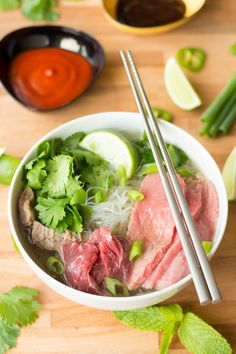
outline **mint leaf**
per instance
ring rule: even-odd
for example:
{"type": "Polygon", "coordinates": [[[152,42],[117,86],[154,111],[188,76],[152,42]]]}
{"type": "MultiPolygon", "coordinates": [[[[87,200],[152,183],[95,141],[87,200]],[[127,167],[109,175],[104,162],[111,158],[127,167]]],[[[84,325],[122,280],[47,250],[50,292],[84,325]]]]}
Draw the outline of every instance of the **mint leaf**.
{"type": "Polygon", "coordinates": [[[38,212],[38,217],[41,222],[45,225],[47,226],[55,229],[60,221],[65,217],[65,207],[68,202],[68,198],[55,199],[48,197],[49,198],[38,197],[37,200],[37,204],[35,208],[38,212]]]}
{"type": "Polygon", "coordinates": [[[191,312],[188,312],[184,315],[178,330],[178,334],[181,342],[191,353],[198,354],[232,354],[232,349],[224,337],[218,332],[209,325],[202,320],[191,312]]]}
{"type": "Polygon", "coordinates": [[[154,306],[139,309],[130,311],[115,311],[114,314],[120,321],[132,327],[137,328],[142,330],[153,331],[159,331],[167,329],[173,323],[180,322],[183,316],[182,310],[180,306],[176,304],[171,305],[163,306],[160,307],[154,306]]]}
{"type": "Polygon", "coordinates": [[[47,173],[45,170],[46,165],[45,161],[41,160],[40,160],[28,171],[26,175],[26,177],[27,181],[28,179],[27,186],[32,188],[36,190],[38,190],[42,188],[42,184],[47,175],[47,173]]]}
{"type": "Polygon", "coordinates": [[[0,354],[4,354],[7,350],[16,346],[16,340],[20,333],[20,328],[16,324],[12,325],[9,324],[0,317],[0,354]]]}
{"type": "Polygon", "coordinates": [[[11,10],[17,7],[19,7],[20,3],[20,0],[0,0],[0,9],[3,10],[11,10]]]}
{"type": "Polygon", "coordinates": [[[66,187],[68,183],[70,174],[71,175],[73,167],[73,157],[66,155],[58,155],[49,160],[47,164],[47,168],[48,174],[43,184],[43,192],[47,192],[50,197],[62,197],[66,195],[66,187]]]}
{"type": "Polygon", "coordinates": [[[161,336],[160,346],[159,350],[159,354],[167,354],[170,344],[175,333],[177,328],[178,323],[170,323],[170,325],[165,329],[164,330],[161,336]]]}
{"type": "Polygon", "coordinates": [[[0,318],[2,318],[10,325],[17,324],[21,326],[27,325],[33,323],[38,317],[38,312],[40,309],[40,304],[34,299],[39,295],[38,291],[30,288],[22,287],[15,287],[7,293],[0,295],[0,318]]]}

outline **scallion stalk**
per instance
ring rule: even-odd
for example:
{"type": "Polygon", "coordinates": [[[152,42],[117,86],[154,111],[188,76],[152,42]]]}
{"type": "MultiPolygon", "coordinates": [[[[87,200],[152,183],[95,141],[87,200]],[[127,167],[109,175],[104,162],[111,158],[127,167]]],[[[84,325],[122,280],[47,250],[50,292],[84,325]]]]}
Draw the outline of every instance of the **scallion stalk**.
{"type": "Polygon", "coordinates": [[[225,118],[223,122],[221,124],[219,128],[219,132],[223,134],[226,134],[228,132],[232,125],[236,120],[236,103],[235,101],[234,105],[229,113],[225,118]]]}

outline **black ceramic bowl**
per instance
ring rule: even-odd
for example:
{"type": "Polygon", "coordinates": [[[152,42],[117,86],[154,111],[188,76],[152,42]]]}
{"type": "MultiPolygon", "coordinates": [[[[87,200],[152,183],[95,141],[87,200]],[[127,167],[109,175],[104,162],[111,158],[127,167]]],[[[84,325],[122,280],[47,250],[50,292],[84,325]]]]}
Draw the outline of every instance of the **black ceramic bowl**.
{"type": "Polygon", "coordinates": [[[38,48],[51,47],[55,47],[65,49],[81,55],[87,59],[93,68],[93,77],[88,87],[83,92],[87,91],[95,81],[102,70],[103,69],[105,60],[103,48],[96,39],[84,32],[63,26],[33,26],[31,27],[22,28],[8,34],[0,42],[0,79],[3,85],[10,95],[16,99],[19,102],[29,108],[34,109],[36,108],[28,105],[17,97],[14,92],[9,81],[9,71],[10,63],[16,55],[26,50],[38,48]]]}

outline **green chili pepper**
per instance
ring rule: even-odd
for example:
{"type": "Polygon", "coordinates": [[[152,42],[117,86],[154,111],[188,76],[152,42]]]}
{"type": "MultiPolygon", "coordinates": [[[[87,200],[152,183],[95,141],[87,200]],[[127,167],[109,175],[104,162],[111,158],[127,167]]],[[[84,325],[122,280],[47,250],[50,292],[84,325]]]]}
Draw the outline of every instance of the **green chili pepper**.
{"type": "Polygon", "coordinates": [[[203,67],[205,62],[206,57],[206,53],[201,49],[197,48],[181,48],[177,53],[176,58],[179,64],[186,68],[187,69],[192,72],[196,72],[200,71],[203,67]]]}
{"type": "Polygon", "coordinates": [[[171,113],[161,108],[152,108],[152,112],[153,112],[155,118],[160,118],[164,120],[171,122],[173,118],[171,113]]]}

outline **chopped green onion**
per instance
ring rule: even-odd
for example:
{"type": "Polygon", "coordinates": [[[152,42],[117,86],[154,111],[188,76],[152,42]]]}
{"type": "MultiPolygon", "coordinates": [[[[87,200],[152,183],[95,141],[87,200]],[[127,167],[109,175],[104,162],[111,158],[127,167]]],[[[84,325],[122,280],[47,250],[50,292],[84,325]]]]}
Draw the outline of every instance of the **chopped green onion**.
{"type": "Polygon", "coordinates": [[[98,204],[106,200],[107,195],[105,189],[102,189],[96,192],[94,197],[95,199],[95,203],[98,204]]]}
{"type": "Polygon", "coordinates": [[[51,257],[48,257],[46,265],[47,265],[48,269],[54,273],[59,274],[63,274],[64,270],[64,265],[62,261],[58,258],[54,256],[49,256],[51,257]]]}
{"type": "Polygon", "coordinates": [[[236,103],[235,101],[234,105],[231,110],[225,117],[224,121],[221,124],[219,128],[219,132],[223,134],[226,134],[229,130],[233,124],[236,120],[236,103]]]}
{"type": "Polygon", "coordinates": [[[140,176],[144,176],[150,174],[159,172],[158,171],[158,169],[155,163],[149,163],[142,165],[140,169],[138,171],[138,175],[140,176]]]}
{"type": "Polygon", "coordinates": [[[187,69],[192,72],[196,72],[200,71],[203,67],[206,59],[206,54],[202,49],[198,48],[181,48],[177,53],[176,58],[179,64],[186,68],[187,69]]]}
{"type": "Polygon", "coordinates": [[[202,241],[202,245],[204,250],[207,256],[209,254],[213,246],[213,242],[211,241],[202,241]]]}
{"type": "Polygon", "coordinates": [[[129,190],[127,193],[127,195],[129,198],[130,199],[133,201],[138,202],[136,201],[140,201],[144,199],[144,196],[140,191],[136,190],[129,190]]]}
{"type": "Polygon", "coordinates": [[[86,199],[86,193],[85,191],[81,186],[75,193],[71,199],[70,202],[71,205],[84,204],[86,199]]]}
{"type": "Polygon", "coordinates": [[[152,108],[152,112],[153,112],[155,118],[160,118],[166,121],[167,121],[171,122],[173,118],[172,114],[169,112],[161,108],[152,108]]]}
{"type": "Polygon", "coordinates": [[[0,157],[0,183],[8,185],[10,184],[13,177],[18,166],[20,162],[20,159],[14,157],[3,153],[0,157]]]}
{"type": "Polygon", "coordinates": [[[121,166],[118,166],[116,173],[117,177],[117,181],[119,185],[119,186],[124,187],[126,184],[127,178],[126,174],[126,170],[124,166],[123,165],[119,165],[121,166]]]}
{"type": "Polygon", "coordinates": [[[194,172],[188,168],[186,167],[180,167],[176,168],[176,171],[180,176],[185,177],[192,177],[194,176],[194,172]]]}
{"type": "Polygon", "coordinates": [[[112,295],[117,296],[129,296],[129,292],[127,286],[123,284],[123,283],[118,280],[114,278],[109,277],[105,277],[104,281],[107,289],[112,295]]]}
{"type": "Polygon", "coordinates": [[[236,43],[233,43],[230,47],[229,50],[231,55],[232,54],[234,56],[236,56],[236,43]]]}
{"type": "Polygon", "coordinates": [[[129,259],[130,261],[136,259],[141,256],[142,252],[142,241],[140,240],[135,241],[132,245],[130,250],[129,259]]]}

